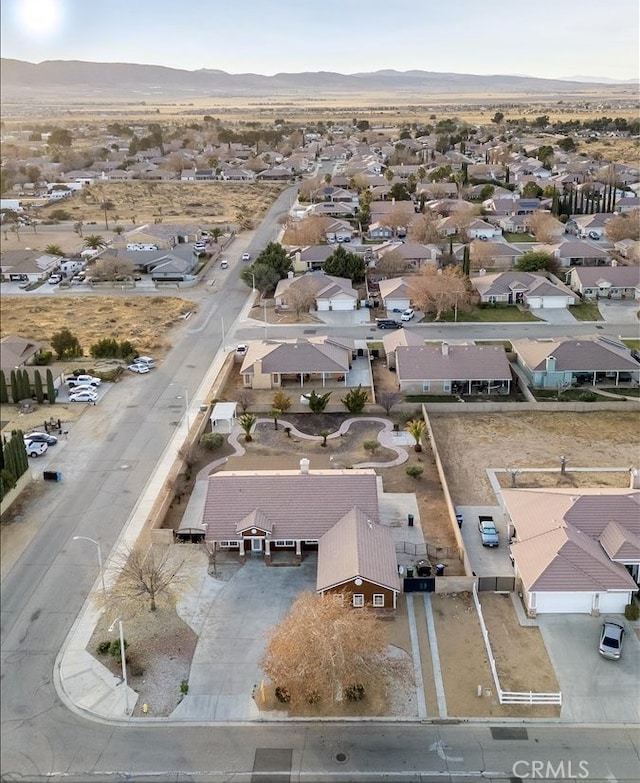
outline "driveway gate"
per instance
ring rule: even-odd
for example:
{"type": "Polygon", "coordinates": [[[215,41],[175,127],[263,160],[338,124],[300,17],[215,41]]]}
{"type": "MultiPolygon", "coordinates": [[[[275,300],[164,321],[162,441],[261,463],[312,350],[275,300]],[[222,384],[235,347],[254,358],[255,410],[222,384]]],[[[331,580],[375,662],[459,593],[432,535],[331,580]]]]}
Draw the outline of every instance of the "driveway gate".
{"type": "Polygon", "coordinates": [[[417,577],[409,578],[405,577],[403,580],[404,585],[402,590],[406,593],[415,592],[435,592],[435,577],[417,577]]]}

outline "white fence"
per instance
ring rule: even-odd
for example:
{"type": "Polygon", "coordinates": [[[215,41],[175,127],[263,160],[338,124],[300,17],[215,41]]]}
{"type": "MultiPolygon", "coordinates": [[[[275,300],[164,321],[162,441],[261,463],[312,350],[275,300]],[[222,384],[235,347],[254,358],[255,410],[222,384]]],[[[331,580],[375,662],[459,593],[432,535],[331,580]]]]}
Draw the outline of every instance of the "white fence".
{"type": "Polygon", "coordinates": [[[477,612],[495,686],[499,699],[499,704],[527,704],[531,705],[538,704],[562,704],[562,692],[552,693],[520,692],[503,691],[501,687],[494,658],[491,647],[487,628],[484,619],[481,606],[478,597],[477,586],[474,582],[472,593],[477,612]]]}

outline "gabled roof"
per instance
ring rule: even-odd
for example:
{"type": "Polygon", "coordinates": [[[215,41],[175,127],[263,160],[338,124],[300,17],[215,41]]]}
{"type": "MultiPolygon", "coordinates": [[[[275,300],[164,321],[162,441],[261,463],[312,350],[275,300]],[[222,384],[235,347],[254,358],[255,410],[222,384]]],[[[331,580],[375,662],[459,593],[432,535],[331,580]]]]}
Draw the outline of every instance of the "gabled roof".
{"type": "Polygon", "coordinates": [[[632,357],[629,350],[623,346],[618,347],[614,344],[595,338],[584,337],[579,340],[571,339],[525,339],[512,341],[513,349],[531,371],[541,371],[546,369],[546,360],[550,357],[555,357],[555,369],[559,372],[600,372],[613,371],[636,372],[640,371],[640,366],[632,357]]]}
{"type": "Polygon", "coordinates": [[[614,267],[572,267],[571,274],[576,277],[583,286],[598,286],[609,285],[615,287],[633,287],[640,288],[640,268],[637,266],[618,266],[614,267]]]}
{"type": "Polygon", "coordinates": [[[255,509],[242,519],[237,522],[236,527],[236,531],[238,534],[254,528],[270,533],[273,529],[273,523],[260,509],[255,509]]]}
{"type": "Polygon", "coordinates": [[[41,350],[46,347],[47,344],[13,335],[8,335],[0,339],[0,365],[3,370],[9,371],[21,366],[41,350]]]}
{"type": "Polygon", "coordinates": [[[443,344],[443,348],[432,346],[399,346],[396,350],[397,376],[399,381],[446,380],[478,380],[486,381],[511,380],[511,372],[508,359],[502,346],[451,345],[443,344]]]}
{"type": "Polygon", "coordinates": [[[321,591],[331,589],[359,577],[364,581],[396,591],[400,591],[400,581],[398,575],[394,541],[388,530],[369,517],[361,509],[353,507],[319,539],[316,590],[321,591]]]}
{"type": "Polygon", "coordinates": [[[351,509],[357,507],[368,518],[377,522],[379,514],[375,470],[330,470],[325,471],[259,471],[219,472],[209,477],[203,519],[207,540],[235,540],[238,536],[238,527],[243,528],[252,513],[264,525],[268,519],[272,538],[287,539],[295,538],[318,539],[351,509]]]}
{"type": "Polygon", "coordinates": [[[640,564],[640,536],[632,531],[624,528],[621,524],[615,521],[610,521],[602,532],[599,538],[600,544],[611,559],[628,564],[635,562],[640,564]]]}
{"type": "Polygon", "coordinates": [[[253,374],[255,362],[262,360],[262,373],[279,373],[283,374],[298,373],[343,373],[349,370],[351,354],[350,340],[333,339],[324,335],[317,338],[274,341],[249,341],[246,355],[240,370],[241,374],[253,374]]]}
{"type": "Polygon", "coordinates": [[[405,277],[396,277],[379,281],[379,285],[380,295],[382,299],[392,298],[410,298],[411,294],[411,286],[405,277]]]}

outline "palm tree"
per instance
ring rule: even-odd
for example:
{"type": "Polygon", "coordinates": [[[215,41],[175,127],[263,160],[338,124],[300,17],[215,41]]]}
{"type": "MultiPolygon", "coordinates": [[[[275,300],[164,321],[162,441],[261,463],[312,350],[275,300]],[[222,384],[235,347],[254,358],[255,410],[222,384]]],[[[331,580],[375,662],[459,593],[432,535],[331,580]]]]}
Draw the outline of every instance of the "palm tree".
{"type": "Polygon", "coordinates": [[[237,420],[241,427],[245,433],[245,441],[249,442],[252,440],[251,431],[257,420],[257,418],[254,414],[246,413],[241,416],[237,420]]]}
{"type": "Polygon", "coordinates": [[[426,426],[424,420],[418,419],[407,422],[405,430],[413,436],[415,440],[414,451],[419,452],[423,450],[420,441],[426,426]]]}
{"type": "Polygon", "coordinates": [[[224,235],[224,233],[222,229],[216,227],[212,229],[210,233],[214,240],[214,243],[217,244],[220,237],[224,235]]]}
{"type": "Polygon", "coordinates": [[[84,243],[86,247],[93,250],[97,250],[106,246],[106,242],[101,235],[90,235],[85,238],[84,243]]]}
{"type": "Polygon", "coordinates": [[[327,446],[327,437],[329,436],[330,432],[329,430],[321,430],[319,434],[323,439],[322,443],[321,444],[322,448],[327,446]]]}
{"type": "Polygon", "coordinates": [[[125,230],[123,226],[118,225],[114,227],[113,231],[119,236],[123,234],[125,230]]]}
{"type": "Polygon", "coordinates": [[[45,247],[44,252],[49,255],[57,256],[62,257],[65,255],[63,251],[59,245],[55,244],[50,244],[45,247]]]}
{"type": "Polygon", "coordinates": [[[100,205],[104,212],[105,222],[105,229],[107,230],[109,229],[108,220],[108,211],[114,209],[114,203],[108,200],[104,200],[100,205]]]}
{"type": "Polygon", "coordinates": [[[274,408],[269,412],[269,416],[273,418],[274,420],[274,429],[277,430],[278,428],[278,420],[282,413],[282,411],[278,408],[274,408]]]}

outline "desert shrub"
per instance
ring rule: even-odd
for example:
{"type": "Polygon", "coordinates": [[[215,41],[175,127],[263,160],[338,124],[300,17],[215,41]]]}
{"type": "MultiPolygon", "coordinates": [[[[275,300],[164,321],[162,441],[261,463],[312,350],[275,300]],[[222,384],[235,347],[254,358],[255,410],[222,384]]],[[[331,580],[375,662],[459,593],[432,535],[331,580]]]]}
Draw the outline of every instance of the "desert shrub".
{"type": "Polygon", "coordinates": [[[47,365],[51,363],[53,358],[53,353],[50,351],[42,351],[34,357],[34,364],[37,366],[43,366],[47,365]]]}
{"type": "Polygon", "coordinates": [[[213,451],[218,449],[223,445],[224,441],[222,434],[217,432],[215,433],[204,433],[201,437],[199,442],[201,446],[205,448],[210,451],[213,451]]]}
{"type": "Polygon", "coordinates": [[[405,472],[409,477],[417,479],[423,472],[423,468],[418,465],[411,465],[406,467],[405,472]]]}
{"type": "Polygon", "coordinates": [[[277,686],[275,690],[275,695],[278,700],[283,703],[289,703],[291,699],[291,694],[288,688],[281,686],[277,686]]]}
{"type": "Polygon", "coordinates": [[[579,400],[587,402],[593,402],[598,399],[598,395],[593,392],[584,391],[579,396],[579,400]]]}
{"type": "MultiPolygon", "coordinates": [[[[116,639],[111,642],[109,649],[109,653],[113,656],[120,660],[121,656],[120,639],[116,639]]],[[[125,652],[128,646],[127,639],[123,639],[125,652]]]]}
{"type": "Polygon", "coordinates": [[[364,686],[360,683],[356,683],[349,686],[344,689],[344,697],[349,701],[360,701],[364,698],[365,694],[365,690],[364,686]]]}
{"type": "Polygon", "coordinates": [[[627,620],[632,621],[637,621],[640,617],[640,607],[637,602],[633,602],[626,605],[624,611],[624,615],[627,620]]]}
{"type": "Polygon", "coordinates": [[[313,689],[306,693],[305,697],[308,704],[314,704],[320,702],[320,695],[318,691],[313,689]]]}
{"type": "Polygon", "coordinates": [[[368,452],[372,454],[376,453],[380,447],[380,443],[376,440],[368,440],[363,442],[363,449],[368,452]]]}
{"type": "Polygon", "coordinates": [[[101,655],[105,655],[110,652],[112,642],[108,640],[105,640],[100,642],[97,646],[97,653],[101,655]]]}
{"type": "Polygon", "coordinates": [[[184,695],[188,694],[189,689],[189,685],[188,680],[182,680],[180,686],[180,692],[184,695]]]}

